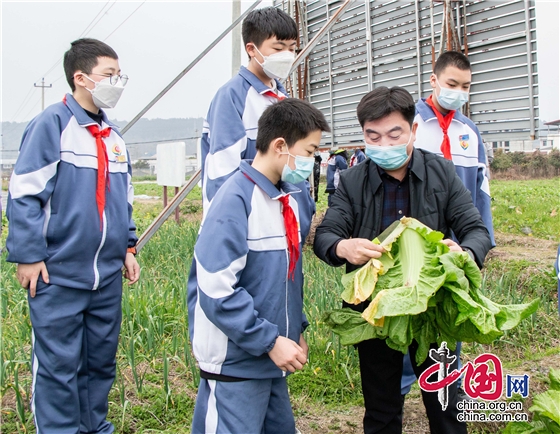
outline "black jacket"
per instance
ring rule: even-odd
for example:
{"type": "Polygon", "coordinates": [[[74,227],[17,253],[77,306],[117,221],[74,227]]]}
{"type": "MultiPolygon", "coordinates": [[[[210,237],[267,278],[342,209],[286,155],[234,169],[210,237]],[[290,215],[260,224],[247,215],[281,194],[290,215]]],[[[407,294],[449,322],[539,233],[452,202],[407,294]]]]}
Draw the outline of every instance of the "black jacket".
{"type": "MultiPolygon", "coordinates": [[[[445,238],[452,238],[452,230],[461,246],[471,250],[479,267],[483,265],[485,257],[491,247],[490,237],[478,211],[472,201],[471,195],[457,175],[452,162],[429,152],[414,148],[409,176],[410,196],[410,216],[415,218],[430,228],[444,233],[445,238]]],[[[341,173],[338,188],[332,199],[332,206],[328,209],[323,221],[316,230],[314,242],[314,252],[321,259],[330,265],[339,266],[346,263],[346,271],[350,272],[360,267],[332,257],[330,250],[340,239],[361,238],[372,240],[380,233],[382,216],[383,194],[382,180],[376,165],[369,159],[362,164],[353,167],[341,173]]]]}

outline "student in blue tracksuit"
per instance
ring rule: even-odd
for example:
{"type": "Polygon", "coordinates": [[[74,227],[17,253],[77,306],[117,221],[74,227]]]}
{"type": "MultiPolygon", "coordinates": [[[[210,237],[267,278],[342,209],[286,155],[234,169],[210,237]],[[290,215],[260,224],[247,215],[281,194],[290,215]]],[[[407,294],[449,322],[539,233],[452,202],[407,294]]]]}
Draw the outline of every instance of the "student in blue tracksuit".
{"type": "Polygon", "coordinates": [[[116,355],[121,319],[122,267],[131,285],[139,279],[140,269],[134,255],[137,239],[132,214],[131,164],[124,142],[116,126],[110,123],[102,109],[115,107],[128,78],[121,74],[117,54],[105,43],[90,38],[74,41],[64,56],[64,70],[73,95],[67,94],[63,101],[50,106],[30,122],[24,133],[18,158],[10,181],[7,212],[9,231],[7,241],[8,261],[17,263],[17,277],[22,287],[29,290],[28,299],[32,331],[32,406],[37,432],[42,434],[87,433],[112,433],[115,427],[107,421],[108,395],[116,374],[116,355]]]}
{"type": "Polygon", "coordinates": [[[350,160],[349,167],[352,167],[364,161],[365,161],[366,157],[364,153],[361,148],[356,148],[350,160]]]}
{"type": "Polygon", "coordinates": [[[329,157],[327,162],[327,166],[326,193],[328,193],[328,206],[331,206],[332,197],[336,191],[339,181],[340,173],[348,168],[347,159],[347,151],[343,149],[338,149],[333,152],[329,157]]]}
{"type": "Polygon", "coordinates": [[[302,207],[292,196],[300,191],[297,185],[312,174],[315,153],[319,146],[322,132],[330,129],[322,113],[307,102],[295,99],[287,99],[267,108],[258,122],[259,131],[256,142],[257,153],[253,161],[242,161],[240,167],[224,184],[215,196],[203,222],[195,247],[196,271],[196,290],[188,301],[190,334],[193,350],[199,364],[201,377],[193,419],[192,433],[295,433],[296,429],[287,389],[286,374],[302,368],[307,360],[307,345],[302,333],[308,324],[303,309],[302,250],[312,216],[309,207],[302,207]]]}
{"type": "MultiPolygon", "coordinates": [[[[478,129],[471,120],[462,114],[460,109],[468,100],[472,76],[470,62],[466,56],[459,52],[449,51],[442,54],[436,62],[433,73],[429,80],[434,93],[426,99],[420,99],[416,104],[416,115],[414,120],[418,125],[415,147],[432,152],[453,161],[457,174],[471,194],[472,199],[481,216],[490,235],[493,248],[495,244],[491,208],[491,202],[485,145],[478,129]]],[[[402,384],[402,395],[406,394],[416,379],[411,366],[408,353],[405,357],[402,384]]],[[[460,354],[461,343],[458,343],[457,354],[460,354]]],[[[460,397],[464,398],[464,392],[460,389],[460,397]]]]}
{"type": "Polygon", "coordinates": [[[266,107],[289,96],[280,81],[286,79],[295,58],[296,41],[299,36],[298,29],[294,20],[278,8],[269,7],[252,11],[244,20],[242,26],[243,41],[249,60],[247,68],[241,67],[239,73],[218,90],[212,101],[204,124],[201,142],[202,160],[202,184],[203,208],[205,213],[219,188],[238,168],[241,161],[245,159],[253,159],[256,154],[255,140],[257,135],[257,123],[266,107]]]}

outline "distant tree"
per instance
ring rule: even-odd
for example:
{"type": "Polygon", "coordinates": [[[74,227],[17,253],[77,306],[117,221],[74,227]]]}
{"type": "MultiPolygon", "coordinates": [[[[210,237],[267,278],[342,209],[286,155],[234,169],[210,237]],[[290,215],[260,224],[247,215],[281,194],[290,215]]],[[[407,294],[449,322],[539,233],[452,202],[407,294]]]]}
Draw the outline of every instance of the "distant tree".
{"type": "Polygon", "coordinates": [[[496,149],[494,153],[494,158],[491,164],[491,169],[498,172],[502,172],[507,170],[512,167],[512,161],[511,154],[506,152],[502,149],[496,149]]]}
{"type": "Polygon", "coordinates": [[[555,176],[559,176],[560,170],[560,150],[556,149],[553,149],[548,155],[548,164],[554,168],[555,176]]]}
{"type": "Polygon", "coordinates": [[[545,155],[538,150],[535,150],[529,158],[529,165],[531,168],[534,176],[546,176],[547,168],[547,159],[545,155]]]}
{"type": "Polygon", "coordinates": [[[131,166],[135,169],[149,169],[150,166],[147,160],[138,160],[131,166]]]}

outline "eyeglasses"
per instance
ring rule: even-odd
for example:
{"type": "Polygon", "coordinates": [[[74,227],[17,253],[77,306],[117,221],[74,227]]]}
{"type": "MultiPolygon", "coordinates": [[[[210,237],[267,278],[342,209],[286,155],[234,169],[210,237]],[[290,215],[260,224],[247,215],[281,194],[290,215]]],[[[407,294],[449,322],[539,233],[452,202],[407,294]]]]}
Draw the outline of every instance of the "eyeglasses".
{"type": "Polygon", "coordinates": [[[90,75],[96,75],[110,78],[109,82],[113,86],[117,84],[120,79],[121,82],[123,87],[127,84],[129,77],[126,75],[114,75],[106,74],[90,73],[90,75]]]}

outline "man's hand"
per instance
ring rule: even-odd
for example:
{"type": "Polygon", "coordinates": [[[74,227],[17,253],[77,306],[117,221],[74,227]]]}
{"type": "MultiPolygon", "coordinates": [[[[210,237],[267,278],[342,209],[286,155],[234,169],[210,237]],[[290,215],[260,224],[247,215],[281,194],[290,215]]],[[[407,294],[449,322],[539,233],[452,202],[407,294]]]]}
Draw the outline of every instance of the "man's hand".
{"type": "Polygon", "coordinates": [[[441,241],[441,242],[447,246],[448,246],[451,252],[462,252],[463,250],[456,242],[451,239],[445,239],[441,241]]]}
{"type": "Polygon", "coordinates": [[[29,264],[18,264],[17,269],[16,276],[18,280],[22,287],[30,291],[30,295],[33,299],[36,294],[37,281],[40,274],[45,283],[49,283],[49,277],[47,269],[44,261],[35,263],[29,264]]]}
{"type": "Polygon", "coordinates": [[[307,361],[306,353],[302,347],[286,337],[278,336],[274,346],[268,354],[277,367],[284,371],[296,372],[294,370],[301,370],[307,361]]]}
{"type": "Polygon", "coordinates": [[[127,253],[124,264],[125,268],[125,275],[124,273],[125,278],[129,280],[129,286],[135,283],[139,280],[140,274],[140,267],[135,257],[132,253],[127,253]]]}
{"type": "Polygon", "coordinates": [[[355,238],[353,239],[343,240],[339,242],[336,248],[336,254],[340,259],[345,259],[350,263],[356,265],[362,265],[369,261],[372,258],[378,258],[386,251],[385,248],[375,244],[371,240],[360,238],[355,238]]]}

